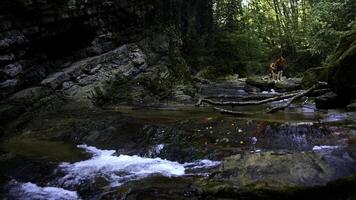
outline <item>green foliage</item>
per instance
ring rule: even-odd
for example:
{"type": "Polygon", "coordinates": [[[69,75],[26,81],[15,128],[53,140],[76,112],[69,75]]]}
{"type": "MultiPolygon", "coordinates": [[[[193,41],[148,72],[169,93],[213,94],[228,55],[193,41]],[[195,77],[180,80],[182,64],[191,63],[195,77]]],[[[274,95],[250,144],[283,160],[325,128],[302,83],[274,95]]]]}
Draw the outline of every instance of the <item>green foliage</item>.
{"type": "Polygon", "coordinates": [[[324,57],[332,52],[337,44],[341,36],[347,31],[356,28],[356,2],[353,0],[315,0],[311,2],[312,7],[310,17],[309,27],[307,36],[310,43],[309,46],[313,52],[320,55],[324,57]]]}
{"type": "Polygon", "coordinates": [[[262,67],[260,62],[262,62],[266,59],[265,57],[267,48],[262,43],[258,41],[258,39],[247,33],[242,33],[238,31],[224,31],[219,33],[217,41],[216,40],[214,55],[216,59],[215,63],[219,68],[221,75],[228,73],[237,73],[243,76],[247,75],[251,72],[256,73],[261,71],[263,67],[262,67]]]}
{"type": "Polygon", "coordinates": [[[288,70],[290,74],[299,74],[309,68],[320,66],[323,59],[332,52],[340,38],[345,32],[352,29],[356,29],[356,0],[249,0],[247,4],[243,4],[241,0],[215,0],[214,7],[215,31],[216,36],[213,54],[217,61],[213,64],[223,73],[238,73],[241,75],[247,75],[251,73],[265,73],[267,65],[280,55],[286,56],[289,64],[288,70]]]}
{"type": "Polygon", "coordinates": [[[215,12],[214,19],[215,17],[215,22],[221,26],[223,26],[228,29],[233,30],[239,29],[240,25],[241,19],[243,16],[242,0],[218,0],[220,1],[215,1],[214,8],[215,12]]]}

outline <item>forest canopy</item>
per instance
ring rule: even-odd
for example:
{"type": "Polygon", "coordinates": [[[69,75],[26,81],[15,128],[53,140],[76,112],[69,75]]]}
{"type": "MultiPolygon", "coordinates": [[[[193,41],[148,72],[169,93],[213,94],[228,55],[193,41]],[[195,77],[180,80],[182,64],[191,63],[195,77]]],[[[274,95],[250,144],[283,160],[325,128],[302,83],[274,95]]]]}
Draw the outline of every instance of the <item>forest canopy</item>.
{"type": "Polygon", "coordinates": [[[215,65],[220,73],[237,73],[241,75],[264,73],[269,62],[273,61],[277,57],[281,55],[286,56],[290,64],[289,73],[296,75],[312,67],[319,67],[324,59],[333,51],[339,40],[349,30],[356,29],[356,1],[352,0],[215,0],[213,4],[214,26],[214,34],[215,36],[213,52],[215,60],[215,65]]]}

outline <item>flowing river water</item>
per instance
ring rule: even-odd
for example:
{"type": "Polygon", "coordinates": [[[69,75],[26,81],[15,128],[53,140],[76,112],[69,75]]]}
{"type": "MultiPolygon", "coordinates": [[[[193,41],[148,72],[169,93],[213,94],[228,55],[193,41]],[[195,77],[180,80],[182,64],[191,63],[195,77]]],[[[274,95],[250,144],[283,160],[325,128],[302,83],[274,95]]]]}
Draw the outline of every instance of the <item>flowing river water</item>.
{"type": "MultiPolygon", "coordinates": [[[[354,114],[338,110],[331,110],[327,112],[316,112],[311,105],[303,108],[298,107],[271,115],[257,111],[265,110],[265,106],[238,108],[255,114],[244,117],[237,117],[222,115],[208,107],[198,108],[191,106],[176,106],[161,108],[112,107],[103,110],[78,108],[65,109],[61,112],[42,114],[19,125],[17,130],[0,144],[2,199],[61,199],[65,200],[80,199],[197,199],[232,198],[239,194],[235,189],[250,187],[257,189],[271,188],[283,191],[286,187],[305,188],[325,186],[328,182],[352,176],[356,173],[356,131],[354,114]]],[[[254,189],[242,195],[246,199],[255,199],[254,189]]],[[[259,199],[269,199],[263,193],[259,199]]]]}

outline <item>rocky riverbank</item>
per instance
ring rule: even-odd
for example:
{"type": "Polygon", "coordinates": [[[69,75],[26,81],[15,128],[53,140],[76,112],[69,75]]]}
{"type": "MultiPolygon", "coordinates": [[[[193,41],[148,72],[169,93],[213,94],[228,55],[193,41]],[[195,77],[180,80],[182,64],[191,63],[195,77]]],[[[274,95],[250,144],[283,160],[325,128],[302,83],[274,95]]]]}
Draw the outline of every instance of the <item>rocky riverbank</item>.
{"type": "Polygon", "coordinates": [[[303,78],[285,78],[279,83],[260,76],[241,78],[237,75],[209,78],[209,68],[203,69],[196,63],[202,58],[186,52],[197,52],[189,42],[199,40],[201,48],[206,45],[212,25],[212,6],[209,0],[128,1],[106,0],[49,1],[5,0],[0,3],[0,194],[0,199],[210,199],[287,199],[316,198],[351,199],[355,197],[356,151],[356,120],[354,96],[354,77],[355,33],[350,33],[344,37],[334,55],[328,59],[328,66],[309,70],[303,78]],[[218,105],[236,115],[225,115],[204,104],[195,104],[203,98],[215,103],[239,101],[249,105],[218,105]],[[302,100],[290,102],[284,111],[271,114],[265,111],[286,104],[285,93],[290,98],[301,94],[302,100]],[[330,87],[302,95],[311,87],[319,81],[327,81],[330,87]],[[279,97],[272,101],[259,104],[258,101],[279,97]]]}
{"type": "MultiPolygon", "coordinates": [[[[100,108],[89,99],[67,94],[67,99],[62,99],[60,110],[56,109],[48,110],[34,108],[35,112],[28,113],[11,122],[5,131],[1,146],[1,169],[4,173],[4,196],[14,198],[29,198],[38,191],[46,198],[52,197],[48,189],[53,188],[66,198],[91,198],[108,199],[128,197],[137,198],[144,196],[167,199],[173,195],[175,199],[211,199],[243,197],[247,199],[271,199],[277,195],[283,198],[295,199],[308,196],[322,197],[332,192],[334,198],[353,197],[354,193],[351,187],[355,182],[351,175],[356,174],[355,163],[355,129],[353,125],[356,121],[354,113],[343,110],[330,110],[320,111],[310,102],[301,107],[294,103],[287,111],[271,114],[265,113],[266,109],[282,102],[272,102],[264,105],[239,107],[234,109],[252,114],[239,117],[225,116],[208,107],[194,108],[195,98],[190,104],[185,102],[181,104],[161,101],[157,104],[138,104],[132,107],[109,103],[100,108]],[[121,163],[150,173],[141,176],[134,171],[115,167],[111,163],[121,163]],[[70,178],[75,173],[83,182],[74,182],[70,178]],[[80,171],[75,171],[75,166],[83,166],[80,171]],[[87,170],[95,177],[85,175],[87,170]],[[342,193],[334,192],[342,189],[342,193]],[[161,169],[164,164],[167,168],[161,169]]],[[[277,91],[263,91],[255,86],[248,85],[246,79],[228,79],[217,82],[197,83],[195,87],[199,96],[219,100],[249,99],[256,96],[263,98],[276,95],[277,91]]],[[[98,75],[121,69],[113,64],[110,58],[122,49],[105,54],[104,70],[98,70],[98,75]]],[[[78,67],[79,72],[102,58],[94,57],[74,64],[61,73],[66,73],[71,69],[78,67]]],[[[49,86],[41,86],[51,91],[62,91],[57,95],[62,95],[66,91],[63,86],[68,80],[50,79],[60,81],[52,90],[49,86]]],[[[135,60],[140,57],[131,56],[132,60],[125,60],[135,73],[135,65],[144,68],[145,64],[134,65],[135,60]]],[[[139,52],[135,46],[130,46],[134,55],[139,52]]],[[[79,80],[76,87],[80,91],[87,86],[79,85],[79,80]]],[[[94,79],[92,84],[101,83],[94,79]]],[[[129,77],[135,77],[133,72],[129,77]]],[[[23,98],[24,101],[32,98],[23,98]]]]}
{"type": "MultiPolygon", "coordinates": [[[[42,113],[25,122],[8,134],[5,141],[1,142],[1,170],[5,176],[18,182],[12,182],[6,187],[7,195],[21,195],[18,184],[31,182],[35,185],[22,185],[21,188],[38,188],[35,190],[46,190],[46,187],[76,191],[78,196],[85,199],[94,197],[104,199],[149,196],[153,198],[172,198],[168,194],[173,195],[175,199],[224,198],[246,197],[247,199],[262,198],[272,198],[271,194],[286,196],[296,194],[307,195],[315,188],[322,188],[331,181],[347,177],[355,173],[355,151],[354,144],[355,132],[351,125],[355,122],[335,111],[328,113],[316,113],[312,110],[301,112],[291,111],[274,115],[258,114],[244,118],[228,117],[215,112],[209,108],[177,107],[155,109],[124,107],[118,107],[107,110],[93,108],[63,107],[61,112],[42,113]],[[152,170],[158,169],[137,181],[135,172],[114,168],[112,162],[126,164],[132,169],[152,170]],[[178,171],[163,171],[155,167],[147,168],[151,162],[148,158],[157,159],[152,163],[161,162],[168,167],[174,166],[184,170],[184,174],[178,171]],[[72,176],[74,172],[83,179],[81,183],[66,179],[66,185],[63,179],[63,173],[72,176]],[[208,167],[210,161],[218,161],[220,166],[208,167]],[[123,185],[109,185],[114,181],[123,180],[123,185]],[[79,171],[72,171],[76,165],[84,167],[79,171]],[[86,170],[97,177],[89,177],[84,174],[86,170]],[[117,178],[111,179],[113,172],[117,178]],[[57,171],[65,168],[70,171],[57,171]],[[87,144],[77,148],[78,144],[87,144]],[[200,163],[199,160],[211,160],[200,163]],[[128,175],[134,175],[132,180],[128,175]]],[[[341,196],[351,195],[353,190],[344,190],[341,196]]],[[[354,184],[351,180],[345,179],[350,185],[354,184]]],[[[340,186],[332,185],[336,191],[340,186]]],[[[53,195],[44,191],[43,195],[53,195]]],[[[246,111],[254,108],[245,108],[246,111]]]]}

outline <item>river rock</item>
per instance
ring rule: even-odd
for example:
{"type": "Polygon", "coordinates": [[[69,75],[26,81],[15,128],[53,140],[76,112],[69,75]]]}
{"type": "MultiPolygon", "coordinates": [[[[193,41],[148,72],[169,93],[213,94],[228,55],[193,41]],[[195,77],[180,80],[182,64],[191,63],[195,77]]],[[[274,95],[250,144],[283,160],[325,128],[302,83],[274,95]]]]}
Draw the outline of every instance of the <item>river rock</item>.
{"type": "Polygon", "coordinates": [[[0,55],[0,65],[2,65],[9,64],[15,60],[15,56],[12,54],[9,54],[5,55],[0,55]]]}
{"type": "Polygon", "coordinates": [[[348,107],[346,107],[348,111],[355,112],[356,112],[356,103],[352,103],[350,104],[346,106],[348,107]]]}
{"type": "Polygon", "coordinates": [[[349,100],[341,97],[336,94],[332,92],[330,92],[315,98],[315,100],[316,108],[321,109],[327,109],[340,108],[344,108],[349,102],[349,100]]]}
{"type": "Polygon", "coordinates": [[[11,104],[22,104],[29,105],[34,103],[40,99],[50,94],[51,92],[51,90],[45,87],[31,87],[33,88],[28,88],[20,91],[12,95],[7,101],[11,104]]]}
{"type": "MultiPolygon", "coordinates": [[[[4,105],[0,105],[0,123],[1,123],[3,127],[2,128],[5,128],[6,124],[10,121],[15,118],[19,115],[24,112],[24,107],[20,106],[5,104],[4,105]]],[[[0,132],[1,132],[1,126],[0,128],[0,132]]]]}
{"type": "Polygon", "coordinates": [[[0,82],[0,98],[1,100],[6,99],[7,95],[16,92],[21,85],[21,82],[17,79],[9,79],[2,82],[0,82]]]}
{"type": "Polygon", "coordinates": [[[244,88],[244,92],[245,91],[249,93],[256,93],[261,92],[261,89],[257,87],[250,85],[247,84],[244,88]]]}
{"type": "Polygon", "coordinates": [[[296,78],[292,78],[284,79],[281,81],[279,81],[277,82],[265,77],[255,76],[247,78],[246,83],[253,86],[257,87],[264,91],[267,91],[271,89],[274,89],[281,92],[290,91],[296,90],[300,88],[301,80],[302,79],[296,78]]]}
{"type": "Polygon", "coordinates": [[[5,66],[4,67],[1,71],[5,73],[8,77],[12,78],[18,75],[23,73],[23,71],[22,66],[18,63],[12,63],[14,64],[9,64],[5,66]]]}
{"type": "Polygon", "coordinates": [[[16,30],[11,30],[13,31],[6,32],[2,34],[0,34],[0,50],[6,50],[10,48],[14,48],[17,46],[25,44],[26,42],[27,41],[25,36],[20,31],[16,30]]]}
{"type": "Polygon", "coordinates": [[[11,79],[7,80],[3,82],[0,83],[0,88],[7,88],[14,87],[20,84],[20,81],[16,79],[11,79]]]}
{"type": "Polygon", "coordinates": [[[46,86],[48,86],[52,88],[52,89],[56,89],[59,86],[64,82],[69,80],[70,78],[66,73],[62,72],[58,72],[53,74],[52,74],[41,82],[41,85],[46,86]]]}
{"type": "Polygon", "coordinates": [[[272,151],[257,153],[249,153],[233,155],[224,159],[220,170],[212,175],[207,181],[203,181],[206,186],[205,190],[216,193],[220,190],[224,191],[223,183],[219,186],[212,186],[214,182],[225,183],[229,185],[228,187],[233,188],[265,189],[272,189],[281,190],[293,187],[299,187],[323,185],[330,181],[334,180],[338,178],[350,175],[356,171],[355,162],[350,156],[343,153],[336,150],[337,151],[319,152],[305,152],[293,153],[281,151],[272,151]],[[348,159],[340,159],[346,156],[348,156],[348,159]]]}
{"type": "Polygon", "coordinates": [[[299,78],[288,78],[281,81],[277,82],[276,81],[274,88],[278,91],[284,92],[285,91],[290,91],[297,90],[301,88],[301,79],[299,78]]]}
{"type": "Polygon", "coordinates": [[[269,90],[271,87],[272,89],[275,84],[272,80],[268,79],[263,79],[262,77],[256,76],[252,76],[254,77],[248,77],[246,81],[247,84],[260,88],[260,89],[266,91],[264,90],[269,90]]]}
{"type": "MultiPolygon", "coordinates": [[[[123,45],[113,50],[101,55],[95,56],[78,61],[65,68],[42,81],[42,84],[49,85],[53,88],[56,88],[63,91],[70,97],[78,101],[90,103],[92,98],[99,98],[97,92],[100,91],[100,95],[106,94],[108,89],[109,90],[113,89],[109,86],[115,82],[128,81],[143,72],[147,67],[147,60],[146,56],[136,44],[130,44],[126,45],[123,45]]],[[[105,98],[101,96],[100,98],[105,98]]]]}
{"type": "Polygon", "coordinates": [[[185,85],[177,85],[173,90],[173,99],[179,102],[192,102],[193,99],[192,96],[195,92],[193,88],[185,85]]]}
{"type": "Polygon", "coordinates": [[[312,87],[312,86],[320,81],[325,82],[327,81],[327,68],[323,67],[318,67],[316,68],[311,68],[304,72],[304,73],[301,85],[305,89],[312,87]]]}

